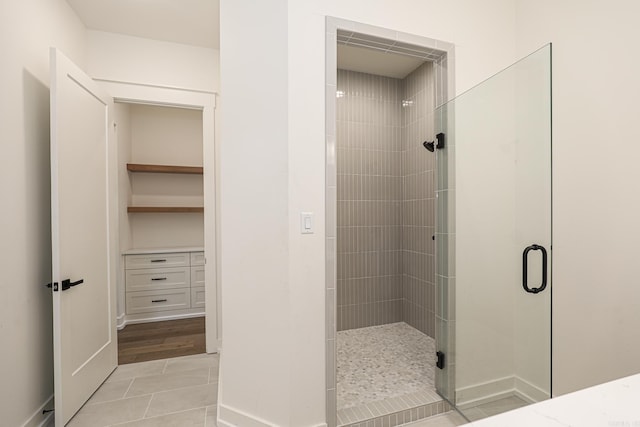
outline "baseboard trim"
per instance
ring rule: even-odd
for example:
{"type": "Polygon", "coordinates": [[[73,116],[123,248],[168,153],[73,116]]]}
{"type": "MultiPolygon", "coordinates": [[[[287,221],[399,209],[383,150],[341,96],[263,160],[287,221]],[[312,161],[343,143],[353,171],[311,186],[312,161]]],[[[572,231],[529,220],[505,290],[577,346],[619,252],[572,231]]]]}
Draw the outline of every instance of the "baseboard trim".
{"type": "Polygon", "coordinates": [[[551,396],[542,389],[519,377],[514,375],[487,382],[481,383],[456,390],[457,407],[461,409],[466,409],[515,395],[530,403],[536,403],[547,399],[551,396]]]}
{"type": "Polygon", "coordinates": [[[54,394],[48,397],[46,401],[30,416],[28,420],[23,423],[21,427],[47,427],[52,424],[54,411],[43,414],[43,410],[49,406],[53,410],[53,406],[54,394]]]}
{"type": "Polygon", "coordinates": [[[546,392],[539,387],[525,380],[520,377],[516,376],[515,379],[515,389],[517,396],[530,403],[535,403],[540,402],[546,400],[550,398],[550,393],[546,392]]]}
{"type": "MultiPolygon", "coordinates": [[[[237,409],[222,404],[218,404],[218,418],[217,422],[219,427],[280,427],[276,425],[237,409]]],[[[327,423],[321,423],[309,427],[328,427],[327,423]]]]}
{"type": "Polygon", "coordinates": [[[134,324],[156,322],[172,320],[186,319],[188,318],[205,317],[205,312],[198,312],[195,313],[167,315],[159,317],[158,318],[156,314],[154,317],[142,317],[130,318],[125,316],[120,327],[120,322],[118,319],[118,330],[122,329],[129,324],[134,324]]]}
{"type": "Polygon", "coordinates": [[[513,394],[515,386],[515,380],[514,376],[509,376],[494,380],[476,384],[471,386],[464,387],[456,390],[456,405],[458,408],[465,409],[503,398],[513,394]]]}
{"type": "Polygon", "coordinates": [[[232,408],[223,404],[218,404],[218,425],[221,427],[276,427],[275,425],[256,417],[234,408],[232,408]]]}
{"type": "Polygon", "coordinates": [[[116,324],[117,330],[121,330],[122,329],[126,326],[127,322],[126,321],[126,316],[124,313],[116,317],[116,324]]]}

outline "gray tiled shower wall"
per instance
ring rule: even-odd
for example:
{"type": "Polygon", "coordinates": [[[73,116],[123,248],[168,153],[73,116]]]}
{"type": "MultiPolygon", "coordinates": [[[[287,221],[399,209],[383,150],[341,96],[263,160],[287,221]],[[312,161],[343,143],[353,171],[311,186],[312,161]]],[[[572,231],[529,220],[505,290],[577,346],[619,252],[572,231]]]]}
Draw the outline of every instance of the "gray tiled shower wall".
{"type": "Polygon", "coordinates": [[[403,321],[434,337],[434,313],[435,285],[433,233],[435,221],[434,156],[421,146],[421,141],[432,137],[432,120],[429,114],[433,109],[432,65],[426,62],[403,80],[338,69],[337,133],[337,329],[342,330],[403,321]]]}
{"type": "Polygon", "coordinates": [[[435,243],[432,237],[435,233],[435,168],[436,162],[435,154],[427,151],[422,145],[422,141],[434,139],[434,121],[432,113],[435,107],[433,68],[433,63],[425,63],[406,77],[403,81],[403,99],[412,103],[403,109],[404,122],[402,139],[404,159],[403,166],[404,187],[403,202],[403,321],[435,339],[435,243]]]}

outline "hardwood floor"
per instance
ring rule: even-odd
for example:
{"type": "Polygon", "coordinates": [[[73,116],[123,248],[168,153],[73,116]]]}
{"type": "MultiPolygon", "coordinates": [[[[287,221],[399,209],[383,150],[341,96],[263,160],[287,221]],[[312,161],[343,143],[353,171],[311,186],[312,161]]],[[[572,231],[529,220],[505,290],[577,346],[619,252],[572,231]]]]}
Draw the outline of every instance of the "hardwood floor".
{"type": "Polygon", "coordinates": [[[118,361],[119,365],[196,354],[205,353],[205,317],[136,324],[128,325],[118,332],[118,361]]]}

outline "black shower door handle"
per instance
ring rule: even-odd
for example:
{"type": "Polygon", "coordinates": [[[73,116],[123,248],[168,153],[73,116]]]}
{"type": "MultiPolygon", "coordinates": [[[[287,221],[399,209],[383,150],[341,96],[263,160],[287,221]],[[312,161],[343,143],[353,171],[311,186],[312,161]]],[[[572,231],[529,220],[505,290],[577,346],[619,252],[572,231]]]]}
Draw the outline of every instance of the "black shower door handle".
{"type": "Polygon", "coordinates": [[[547,253],[546,249],[542,246],[535,244],[525,247],[523,254],[523,287],[526,292],[536,294],[543,291],[547,285],[547,253]],[[533,250],[540,250],[542,253],[542,282],[539,288],[528,288],[528,253],[533,250]]]}

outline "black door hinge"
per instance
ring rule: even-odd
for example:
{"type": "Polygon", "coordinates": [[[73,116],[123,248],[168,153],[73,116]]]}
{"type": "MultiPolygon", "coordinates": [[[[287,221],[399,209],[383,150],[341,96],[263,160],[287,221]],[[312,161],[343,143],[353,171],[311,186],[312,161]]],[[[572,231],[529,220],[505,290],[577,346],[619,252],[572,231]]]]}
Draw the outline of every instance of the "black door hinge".
{"type": "Polygon", "coordinates": [[[437,359],[436,362],[436,366],[440,369],[444,369],[445,359],[445,354],[441,351],[437,351],[436,354],[437,359]]]}

